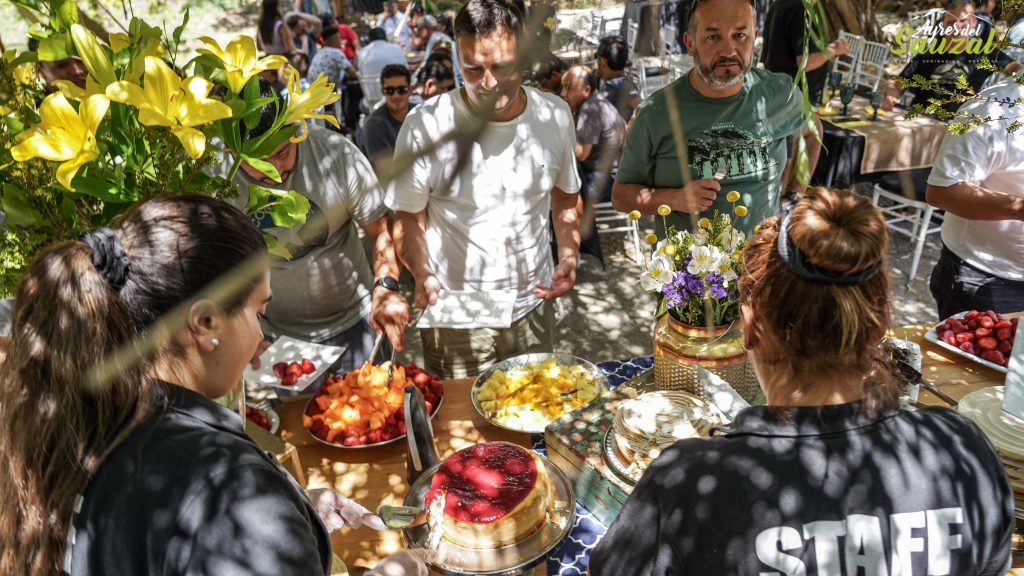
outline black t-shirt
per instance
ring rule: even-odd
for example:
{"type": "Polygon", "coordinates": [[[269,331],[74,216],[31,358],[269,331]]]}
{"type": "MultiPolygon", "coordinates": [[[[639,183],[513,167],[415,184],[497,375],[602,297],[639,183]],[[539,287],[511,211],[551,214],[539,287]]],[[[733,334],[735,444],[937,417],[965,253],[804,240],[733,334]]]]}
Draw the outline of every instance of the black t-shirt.
{"type": "MultiPolygon", "coordinates": [[[[778,0],[769,7],[764,28],[762,61],[768,71],[784,73],[795,79],[798,68],[797,58],[802,56],[805,28],[805,18],[803,0],[778,0]]],[[[830,66],[827,64],[806,73],[810,99],[813,105],[819,103],[830,66]]],[[[812,43],[808,47],[809,53],[821,52],[823,48],[812,43]]]]}
{"type": "Polygon", "coordinates": [[[590,576],[732,575],[755,576],[770,574],[850,576],[892,574],[1002,575],[1009,567],[1011,538],[1014,524],[1012,494],[1003,466],[987,439],[973,423],[948,409],[938,408],[894,412],[872,420],[861,415],[861,403],[832,406],[785,409],[780,417],[766,406],[743,410],[722,437],[680,441],[661,454],[646,472],[591,557],[590,576]]]}
{"type": "Polygon", "coordinates": [[[580,163],[586,172],[599,171],[607,175],[617,167],[625,131],[625,122],[616,109],[602,94],[595,92],[582,103],[576,119],[576,143],[581,144],[589,144],[593,146],[587,159],[580,163]]]}
{"type": "MultiPolygon", "coordinates": [[[[900,75],[908,79],[918,74],[929,80],[937,81],[939,86],[950,90],[954,89],[956,80],[959,75],[964,75],[974,91],[978,91],[992,72],[978,68],[977,63],[981,61],[983,55],[970,54],[964,52],[957,54],[942,53],[932,54],[918,54],[906,65],[900,75]]],[[[999,48],[991,54],[987,55],[988,59],[999,67],[1006,67],[1014,60],[999,48]]],[[[912,103],[927,106],[929,98],[940,98],[939,94],[929,90],[916,89],[912,103]]],[[[950,102],[943,107],[948,111],[954,113],[960,104],[956,102],[950,102]]]]}
{"type": "Polygon", "coordinates": [[[146,574],[203,576],[306,576],[330,573],[331,553],[329,536],[301,488],[276,461],[245,433],[240,415],[183,387],[166,384],[170,407],[164,413],[151,416],[111,453],[85,491],[80,512],[75,516],[70,558],[70,576],[136,576],[146,574]]]}
{"type": "Polygon", "coordinates": [[[402,123],[394,118],[388,111],[386,105],[381,104],[367,116],[360,128],[360,135],[358,144],[360,148],[371,162],[384,157],[389,158],[393,156],[395,145],[402,123]]]}

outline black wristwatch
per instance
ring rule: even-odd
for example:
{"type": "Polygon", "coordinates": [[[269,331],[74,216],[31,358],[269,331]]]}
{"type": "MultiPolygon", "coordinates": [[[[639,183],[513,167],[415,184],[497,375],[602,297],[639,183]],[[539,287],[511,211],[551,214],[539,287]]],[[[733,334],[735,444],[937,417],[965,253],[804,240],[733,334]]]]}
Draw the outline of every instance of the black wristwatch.
{"type": "Polygon", "coordinates": [[[376,280],[373,285],[374,289],[379,286],[383,287],[391,291],[395,292],[399,291],[399,283],[397,279],[393,277],[389,276],[383,276],[376,280]]]}

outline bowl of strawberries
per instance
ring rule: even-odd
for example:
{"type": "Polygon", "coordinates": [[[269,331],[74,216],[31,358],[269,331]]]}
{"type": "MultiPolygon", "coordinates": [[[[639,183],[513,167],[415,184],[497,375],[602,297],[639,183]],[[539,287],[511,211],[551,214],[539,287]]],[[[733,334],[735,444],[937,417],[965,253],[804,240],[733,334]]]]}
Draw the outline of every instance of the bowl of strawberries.
{"type": "Polygon", "coordinates": [[[407,385],[414,385],[422,392],[428,412],[433,418],[443,401],[443,385],[438,377],[430,375],[413,364],[395,364],[391,380],[388,380],[389,361],[377,366],[368,362],[359,369],[347,372],[343,375],[331,374],[306,405],[303,417],[303,426],[319,442],[340,448],[366,448],[388,444],[406,437],[406,428],[404,414],[404,390],[407,385]]]}
{"type": "Polygon", "coordinates": [[[972,310],[954,315],[935,326],[925,334],[924,338],[960,355],[1001,372],[1007,373],[1007,366],[1017,330],[1019,318],[1006,318],[991,310],[983,311],[972,310]]]}

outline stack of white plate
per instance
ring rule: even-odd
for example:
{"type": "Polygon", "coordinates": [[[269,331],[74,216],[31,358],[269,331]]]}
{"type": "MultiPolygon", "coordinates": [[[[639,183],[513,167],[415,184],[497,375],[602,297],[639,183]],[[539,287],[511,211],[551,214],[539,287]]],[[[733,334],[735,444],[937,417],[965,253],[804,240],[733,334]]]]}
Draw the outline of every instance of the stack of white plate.
{"type": "Polygon", "coordinates": [[[1002,460],[1015,495],[1015,505],[1019,518],[1024,512],[1024,421],[1002,410],[1003,395],[1004,387],[998,386],[986,388],[969,393],[960,400],[958,410],[977,424],[990,440],[1002,460]]]}

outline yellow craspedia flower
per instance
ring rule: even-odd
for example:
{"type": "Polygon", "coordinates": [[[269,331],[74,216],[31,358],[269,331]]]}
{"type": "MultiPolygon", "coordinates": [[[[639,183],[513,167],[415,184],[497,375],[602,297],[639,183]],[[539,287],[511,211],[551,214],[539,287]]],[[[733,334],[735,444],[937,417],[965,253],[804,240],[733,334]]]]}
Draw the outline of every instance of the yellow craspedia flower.
{"type": "Polygon", "coordinates": [[[727,201],[731,203],[738,201],[741,197],[739,192],[735,190],[728,192],[726,197],[727,201]]]}
{"type": "Polygon", "coordinates": [[[640,219],[641,217],[641,213],[637,210],[633,210],[628,213],[628,218],[632,221],[636,221],[640,219]]]}
{"type": "Polygon", "coordinates": [[[759,231],[761,227],[761,226],[759,223],[757,226],[756,224],[753,230],[753,234],[751,235],[756,235],[759,231]]]}
{"type": "Polygon", "coordinates": [[[739,263],[742,259],[742,252],[739,250],[734,250],[731,254],[730,256],[733,261],[739,263]]]}
{"type": "Polygon", "coordinates": [[[748,209],[744,206],[738,205],[733,208],[734,214],[738,217],[744,217],[748,215],[748,209]]]}
{"type": "Polygon", "coordinates": [[[672,211],[669,206],[663,204],[663,205],[658,206],[657,211],[658,215],[663,216],[668,216],[672,211]]]}
{"type": "Polygon", "coordinates": [[[645,238],[646,242],[651,245],[652,245],[656,244],[658,240],[656,234],[652,233],[648,233],[645,238]]]}
{"type": "Polygon", "coordinates": [[[709,219],[705,217],[703,217],[698,220],[698,226],[701,228],[705,229],[709,229],[711,225],[711,223],[709,219]]]}
{"type": "Polygon", "coordinates": [[[676,251],[676,246],[673,244],[669,244],[664,247],[664,252],[667,256],[671,257],[675,255],[676,251]]]}

